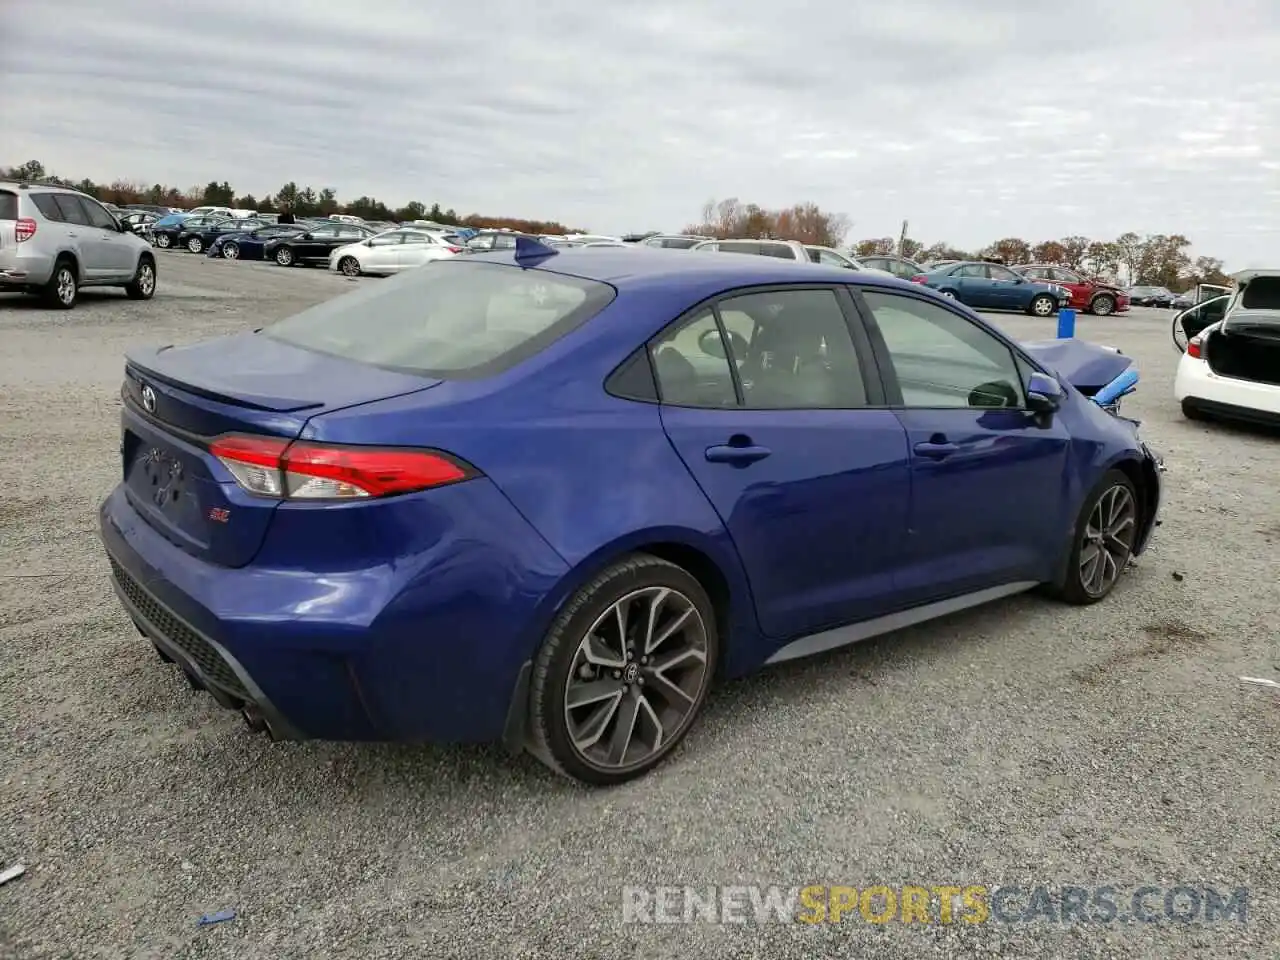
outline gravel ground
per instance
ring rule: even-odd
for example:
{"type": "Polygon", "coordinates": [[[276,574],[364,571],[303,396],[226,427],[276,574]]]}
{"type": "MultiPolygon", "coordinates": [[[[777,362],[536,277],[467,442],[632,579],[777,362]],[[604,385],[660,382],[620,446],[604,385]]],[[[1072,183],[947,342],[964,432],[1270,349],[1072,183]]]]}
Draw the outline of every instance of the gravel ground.
{"type": "MultiPolygon", "coordinates": [[[[1182,420],[1170,392],[1176,359],[1164,311],[1082,322],[1085,332],[1136,356],[1146,379],[1128,408],[1169,463],[1164,521],[1153,548],[1105,604],[1078,610],[1026,596],[732,684],[718,692],[681,754],[645,781],[608,792],[586,792],[494,749],[270,743],[159,662],[114,601],[95,531],[95,507],[118,477],[116,401],[123,350],[138,342],[187,340],[256,326],[361,284],[322,273],[164,253],[154,302],[90,293],[73,313],[46,312],[21,297],[0,296],[0,458],[7,482],[0,503],[0,762],[0,868],[24,861],[28,873],[0,888],[0,952],[25,957],[823,957],[1257,957],[1278,955],[1280,695],[1240,683],[1238,675],[1280,676],[1277,648],[1280,438],[1182,420]],[[1181,882],[1250,890],[1248,923],[888,925],[623,925],[624,885],[947,884],[1171,886],[1181,882]],[[235,908],[235,921],[198,930],[201,913],[235,908]]],[[[1021,337],[1051,337],[1052,322],[1005,316],[997,321],[1021,337]]]]}

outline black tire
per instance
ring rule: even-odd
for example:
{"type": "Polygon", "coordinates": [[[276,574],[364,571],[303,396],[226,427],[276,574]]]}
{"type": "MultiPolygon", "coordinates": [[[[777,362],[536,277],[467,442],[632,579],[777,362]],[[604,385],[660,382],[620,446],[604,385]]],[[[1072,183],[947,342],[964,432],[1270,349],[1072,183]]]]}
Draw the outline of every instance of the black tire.
{"type": "Polygon", "coordinates": [[[237,243],[233,242],[228,242],[223,245],[221,252],[224,259],[235,260],[239,260],[239,247],[237,243]]]}
{"type": "Polygon", "coordinates": [[[1203,421],[1208,419],[1202,411],[1196,407],[1188,399],[1184,399],[1181,403],[1181,411],[1183,415],[1187,420],[1196,421],[1203,421]]]}
{"type": "Polygon", "coordinates": [[[171,248],[173,241],[172,237],[166,233],[161,233],[154,236],[155,245],[161,249],[167,249],[171,248]]]}
{"type": "Polygon", "coordinates": [[[288,267],[294,265],[296,261],[292,249],[283,245],[275,251],[274,257],[275,261],[278,265],[288,267]]]}
{"type": "Polygon", "coordinates": [[[78,300],[79,284],[77,273],[73,262],[69,257],[63,256],[56,261],[54,270],[47,284],[42,288],[41,295],[46,305],[55,309],[72,309],[78,300]]]}
{"type": "Polygon", "coordinates": [[[954,290],[948,289],[942,289],[938,292],[945,298],[958,300],[957,294],[954,290]]]}
{"type": "Polygon", "coordinates": [[[354,278],[361,275],[361,269],[358,260],[352,256],[345,256],[339,260],[337,266],[340,272],[345,276],[354,278]]]}
{"type": "Polygon", "coordinates": [[[204,244],[202,238],[197,235],[194,235],[187,238],[185,242],[185,246],[188,251],[193,254],[201,254],[204,250],[204,244]]]}
{"type": "MultiPolygon", "coordinates": [[[[705,590],[693,576],[679,566],[647,554],[634,554],[603,571],[571,598],[550,628],[534,662],[530,686],[529,719],[529,745],[532,753],[553,771],[587,784],[606,787],[639,778],[667,758],[692,727],[706,699],[718,663],[719,645],[714,610],[705,590]],[[581,678],[574,666],[589,631],[614,605],[638,591],[661,589],[671,590],[689,609],[686,621],[703,642],[702,674],[695,679],[696,692],[685,697],[684,713],[669,733],[664,730],[656,748],[644,744],[649,753],[623,765],[604,765],[592,761],[572,742],[566,696],[572,673],[581,678]]],[[[637,682],[635,700],[645,699],[643,675],[651,675],[657,664],[641,669],[634,657],[628,657],[625,670],[612,673],[616,682],[622,672],[641,677],[637,682]]],[[[658,717],[653,702],[662,703],[662,699],[645,700],[651,716],[658,717]]],[[[634,700],[619,700],[611,717],[634,700]]],[[[598,675],[604,680],[604,668],[598,668],[598,675]]]]}
{"type": "Polygon", "coordinates": [[[1051,317],[1056,311],[1057,307],[1057,303],[1054,298],[1047,294],[1041,294],[1034,297],[1030,302],[1027,309],[1028,313],[1033,316],[1043,318],[1051,317]]]}
{"type": "Polygon", "coordinates": [[[132,281],[125,286],[126,295],[129,299],[138,300],[150,300],[154,296],[157,280],[157,273],[155,263],[148,254],[140,258],[138,268],[132,281]]]}
{"type": "Polygon", "coordinates": [[[1102,294],[1094,298],[1090,305],[1090,312],[1098,316],[1108,316],[1114,313],[1116,304],[1114,297],[1106,294],[1102,294]]]}
{"type": "MultiPolygon", "coordinates": [[[[1074,605],[1090,605],[1105,599],[1112,591],[1128,564],[1134,542],[1143,522],[1141,501],[1133,484],[1121,470],[1110,470],[1103,477],[1085,501],[1073,532],[1073,541],[1063,582],[1056,592],[1060,599],[1074,605]],[[1099,590],[1087,582],[1089,572],[1097,568],[1085,569],[1085,545],[1098,546],[1096,538],[1090,536],[1090,520],[1101,504],[1104,512],[1110,510],[1105,500],[1116,491],[1127,496],[1133,510],[1127,530],[1128,540],[1123,549],[1113,553],[1109,548],[1105,551],[1111,557],[1110,565],[1114,566],[1114,574],[1099,590]]],[[[1110,569],[1100,555],[1099,563],[1110,569]]]]}

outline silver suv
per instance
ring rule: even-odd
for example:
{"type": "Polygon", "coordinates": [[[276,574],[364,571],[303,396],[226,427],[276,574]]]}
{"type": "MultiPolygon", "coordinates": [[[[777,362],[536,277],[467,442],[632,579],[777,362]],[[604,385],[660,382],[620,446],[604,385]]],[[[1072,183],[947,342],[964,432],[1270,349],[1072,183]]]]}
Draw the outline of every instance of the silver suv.
{"type": "Polygon", "coordinates": [[[39,295],[52,307],[70,310],[76,303],[81,286],[121,286],[130,299],[149,300],[155,293],[157,275],[155,259],[149,243],[116,220],[98,201],[78,191],[61,186],[0,180],[0,291],[19,290],[39,295]]]}

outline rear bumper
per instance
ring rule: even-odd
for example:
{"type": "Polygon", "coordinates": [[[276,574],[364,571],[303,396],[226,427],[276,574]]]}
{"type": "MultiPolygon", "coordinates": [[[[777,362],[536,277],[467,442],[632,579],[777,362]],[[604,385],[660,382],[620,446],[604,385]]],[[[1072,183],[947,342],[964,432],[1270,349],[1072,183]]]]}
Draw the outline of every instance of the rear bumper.
{"type": "Polygon", "coordinates": [[[1274,426],[1280,420],[1280,386],[1223,376],[1214,373],[1207,361],[1190,357],[1184,354],[1180,361],[1175,378],[1174,393],[1175,399],[1189,407],[1210,416],[1274,426]]]}
{"type": "MultiPolygon", "coordinates": [[[[408,540],[409,552],[355,569],[333,557],[318,557],[315,571],[211,565],[165,539],[136,512],[120,487],[100,507],[100,535],[110,562],[113,585],[122,605],[159,651],[179,664],[195,687],[208,691],[222,707],[244,710],[279,739],[303,739],[455,742],[504,740],[524,667],[541,637],[542,603],[564,576],[565,565],[487,480],[479,480],[431,492],[431,514],[446,519],[427,544],[408,540]]],[[[422,527],[423,505],[407,503],[379,509],[406,510],[402,523],[422,527]]]]}
{"type": "Polygon", "coordinates": [[[25,254],[21,249],[26,244],[0,251],[0,288],[20,288],[45,285],[53,274],[54,257],[43,254],[25,254]]]}

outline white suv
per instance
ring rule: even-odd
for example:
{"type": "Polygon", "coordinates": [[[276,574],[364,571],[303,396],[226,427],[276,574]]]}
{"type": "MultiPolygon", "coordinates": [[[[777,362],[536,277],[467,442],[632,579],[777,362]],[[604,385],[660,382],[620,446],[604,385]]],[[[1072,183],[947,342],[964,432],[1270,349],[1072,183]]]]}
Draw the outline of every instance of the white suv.
{"type": "Polygon", "coordinates": [[[854,258],[827,247],[801,243],[797,241],[768,239],[749,240],[743,239],[706,240],[691,247],[690,251],[734,253],[774,257],[780,259],[825,264],[878,275],[893,276],[889,271],[866,267],[854,258]]]}
{"type": "Polygon", "coordinates": [[[81,286],[122,286],[130,299],[149,300],[154,295],[157,278],[155,258],[149,243],[113,217],[97,200],[71,188],[39,183],[0,181],[0,291],[17,290],[40,295],[50,306],[67,310],[75,306],[81,286]]]}

